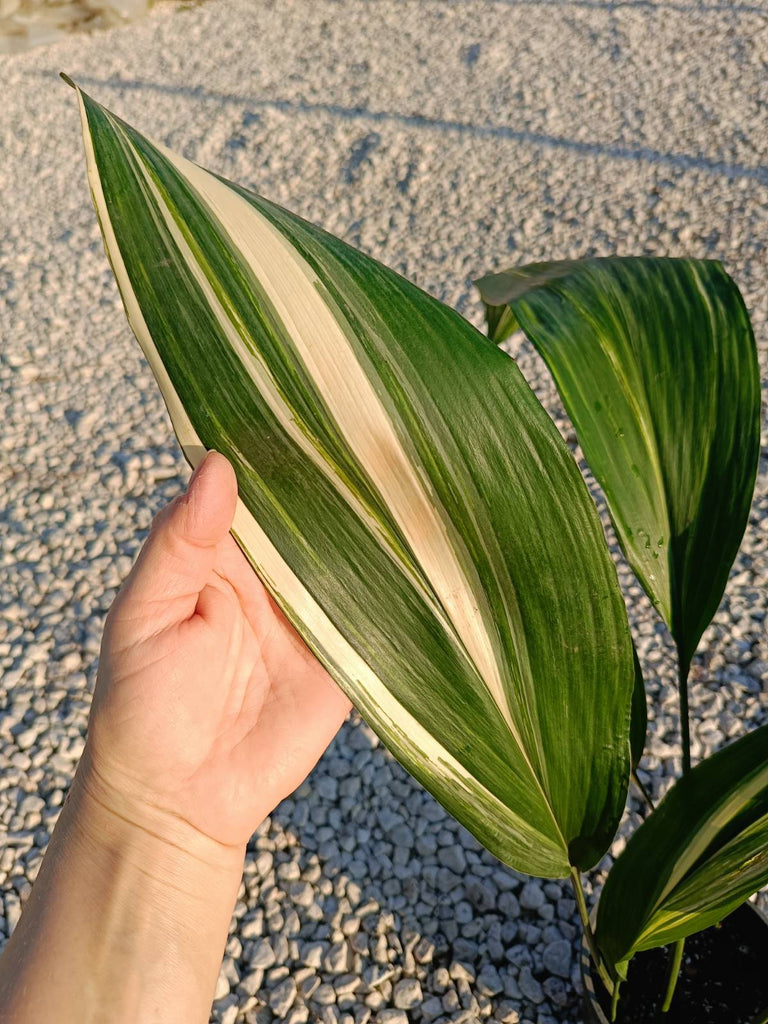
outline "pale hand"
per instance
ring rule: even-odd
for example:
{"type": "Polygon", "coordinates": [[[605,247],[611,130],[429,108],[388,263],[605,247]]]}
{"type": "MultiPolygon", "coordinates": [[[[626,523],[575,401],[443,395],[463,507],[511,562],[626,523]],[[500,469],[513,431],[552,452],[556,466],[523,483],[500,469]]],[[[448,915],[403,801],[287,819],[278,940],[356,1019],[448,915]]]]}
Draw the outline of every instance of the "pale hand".
{"type": "Polygon", "coordinates": [[[237,498],[236,474],[224,456],[212,451],[194,474],[187,493],[176,499],[155,518],[150,534],[107,619],[85,754],[77,776],[100,803],[141,827],[178,836],[186,827],[224,847],[243,847],[263,818],[301,783],[325,749],[350,709],[350,704],[277,607],[229,533],[237,498]]]}

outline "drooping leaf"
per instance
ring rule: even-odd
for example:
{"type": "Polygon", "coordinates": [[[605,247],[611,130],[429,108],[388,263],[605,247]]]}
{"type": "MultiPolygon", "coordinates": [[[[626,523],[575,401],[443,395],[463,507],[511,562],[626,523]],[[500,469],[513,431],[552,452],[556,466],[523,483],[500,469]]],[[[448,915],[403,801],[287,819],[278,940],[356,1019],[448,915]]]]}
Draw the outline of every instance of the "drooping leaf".
{"type": "Polygon", "coordinates": [[[485,277],[476,283],[486,304],[491,339],[500,343],[519,325],[548,364],[592,471],[605,493],[618,536],[629,562],[677,640],[685,672],[701,636],[717,608],[746,525],[756,473],[759,448],[760,383],[754,337],[739,289],[717,261],[645,258],[588,259],[533,265],[485,277]]]}
{"type": "Polygon", "coordinates": [[[79,91],[91,193],[130,323],[158,380],[181,446],[193,466],[212,447],[232,461],[240,488],[233,535],[290,621],[403,764],[497,856],[524,871],[554,877],[594,863],[609,845],[624,806],[628,773],[632,654],[625,609],[595,511],[573,460],[514,364],[461,317],[378,263],[288,212],[154,144],[79,91]]]}
{"type": "Polygon", "coordinates": [[[626,962],[638,951],[668,944],[720,921],[768,881],[768,726],[763,726],[708,758],[675,784],[657,808],[636,831],[610,871],[598,905],[596,940],[607,962],[623,974],[626,962]]]}

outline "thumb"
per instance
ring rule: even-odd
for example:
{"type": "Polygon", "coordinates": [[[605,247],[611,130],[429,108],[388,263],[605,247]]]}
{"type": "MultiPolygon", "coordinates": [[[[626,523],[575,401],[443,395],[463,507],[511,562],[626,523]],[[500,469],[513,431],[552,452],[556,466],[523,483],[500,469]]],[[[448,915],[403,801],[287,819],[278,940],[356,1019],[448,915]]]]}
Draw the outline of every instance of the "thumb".
{"type": "Polygon", "coordinates": [[[226,458],[218,452],[210,451],[197,468],[184,495],[177,498],[162,510],[154,520],[148,537],[119,595],[120,613],[128,618],[150,621],[153,633],[187,619],[194,613],[199,595],[209,581],[216,560],[218,544],[226,537],[233,520],[237,496],[237,483],[234,471],[226,458]]]}

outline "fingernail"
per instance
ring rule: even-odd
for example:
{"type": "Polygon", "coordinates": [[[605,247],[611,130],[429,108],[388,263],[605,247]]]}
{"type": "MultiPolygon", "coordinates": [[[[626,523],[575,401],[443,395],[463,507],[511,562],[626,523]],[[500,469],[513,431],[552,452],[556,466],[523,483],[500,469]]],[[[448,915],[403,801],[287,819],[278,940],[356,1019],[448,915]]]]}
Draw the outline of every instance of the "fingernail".
{"type": "Polygon", "coordinates": [[[190,479],[189,486],[190,488],[194,482],[200,474],[210,455],[212,450],[209,450],[194,471],[190,479]]]}

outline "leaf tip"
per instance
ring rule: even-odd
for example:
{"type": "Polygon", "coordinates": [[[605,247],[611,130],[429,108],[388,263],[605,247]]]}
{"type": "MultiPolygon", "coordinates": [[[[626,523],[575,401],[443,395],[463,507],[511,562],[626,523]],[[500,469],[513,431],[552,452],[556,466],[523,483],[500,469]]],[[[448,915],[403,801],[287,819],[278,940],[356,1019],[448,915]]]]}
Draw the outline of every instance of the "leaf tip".
{"type": "Polygon", "coordinates": [[[59,74],[62,80],[73,89],[77,90],[77,87],[73,80],[64,72],[60,70],[59,74]]]}

